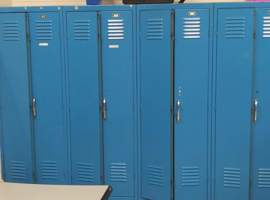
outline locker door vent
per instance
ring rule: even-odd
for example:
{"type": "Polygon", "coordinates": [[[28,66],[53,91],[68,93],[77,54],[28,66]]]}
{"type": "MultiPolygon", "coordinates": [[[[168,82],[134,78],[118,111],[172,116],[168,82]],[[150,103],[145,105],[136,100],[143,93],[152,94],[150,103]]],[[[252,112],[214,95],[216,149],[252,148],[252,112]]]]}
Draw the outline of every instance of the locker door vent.
{"type": "Polygon", "coordinates": [[[77,20],[73,22],[73,26],[74,38],[76,40],[90,40],[91,38],[91,29],[90,31],[91,25],[91,21],[89,20],[77,20]]]}
{"type": "Polygon", "coordinates": [[[78,180],[79,182],[90,183],[94,183],[94,176],[95,172],[94,167],[92,164],[86,163],[77,163],[77,170],[78,180]]]}
{"type": "Polygon", "coordinates": [[[270,188],[270,168],[266,168],[262,169],[258,169],[258,187],[261,188],[270,188]]]}
{"type": "Polygon", "coordinates": [[[14,180],[25,180],[26,178],[26,168],[24,162],[18,161],[12,161],[11,164],[10,173],[10,177],[14,180]]]}
{"type": "Polygon", "coordinates": [[[123,19],[110,19],[107,21],[108,33],[108,39],[111,40],[122,40],[126,37],[125,36],[124,28],[125,30],[124,21],[123,19]]]}
{"type": "Polygon", "coordinates": [[[151,19],[148,19],[147,22],[147,29],[146,38],[149,40],[162,40],[164,37],[164,22],[163,18],[155,18],[151,19]]]}
{"type": "Polygon", "coordinates": [[[147,181],[149,185],[160,186],[160,187],[164,186],[164,183],[165,173],[164,169],[158,166],[154,166],[150,165],[149,167],[148,165],[147,172],[147,181]]]}
{"type": "Polygon", "coordinates": [[[111,182],[127,182],[128,180],[128,175],[127,164],[125,163],[112,163],[110,167],[110,178],[111,182]]]}
{"type": "Polygon", "coordinates": [[[5,21],[5,23],[4,21],[2,25],[3,31],[3,40],[6,41],[19,41],[20,36],[19,25],[17,21],[5,21]]]}
{"type": "Polygon", "coordinates": [[[42,161],[40,165],[40,169],[41,179],[46,180],[56,180],[57,178],[58,173],[57,169],[57,165],[56,162],[52,161],[42,161]]]}
{"type": "Polygon", "coordinates": [[[45,21],[37,20],[35,23],[35,29],[36,39],[39,40],[52,40],[53,38],[53,24],[51,23],[54,23],[50,20],[45,21]]]}
{"type": "Polygon", "coordinates": [[[198,17],[190,17],[188,18],[184,18],[183,27],[183,38],[186,39],[199,39],[201,36],[201,19],[198,17]]]}
{"type": "Polygon", "coordinates": [[[246,18],[244,17],[228,17],[226,18],[225,27],[225,37],[229,39],[234,39],[245,38],[246,34],[246,18]]]}
{"type": "Polygon", "coordinates": [[[267,17],[263,17],[263,38],[270,38],[270,16],[265,16],[267,17]]]}
{"type": "Polygon", "coordinates": [[[200,186],[200,171],[199,167],[195,167],[197,166],[193,167],[182,167],[181,172],[181,177],[182,175],[181,180],[182,180],[181,183],[182,186],[200,186]]]}
{"type": "Polygon", "coordinates": [[[224,187],[231,188],[240,188],[241,184],[241,170],[238,168],[224,168],[224,187]]]}

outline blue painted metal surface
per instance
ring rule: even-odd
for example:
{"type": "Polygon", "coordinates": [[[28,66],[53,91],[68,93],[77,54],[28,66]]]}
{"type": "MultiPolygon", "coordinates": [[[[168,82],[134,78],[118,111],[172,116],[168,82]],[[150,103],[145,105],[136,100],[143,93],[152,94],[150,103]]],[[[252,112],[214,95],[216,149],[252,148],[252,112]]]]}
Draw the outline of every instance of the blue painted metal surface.
{"type": "Polygon", "coordinates": [[[253,21],[254,13],[252,9],[239,9],[229,8],[223,9],[217,9],[217,42],[215,51],[217,55],[215,66],[216,68],[216,91],[215,124],[215,198],[220,200],[227,199],[236,200],[249,198],[249,173],[250,151],[251,115],[252,89],[253,77],[252,79],[253,65],[253,29],[254,25],[253,21]]]}
{"type": "Polygon", "coordinates": [[[254,126],[253,138],[253,145],[252,172],[252,178],[253,182],[252,187],[252,200],[265,200],[269,199],[270,195],[270,162],[269,158],[270,142],[270,134],[269,136],[270,126],[269,122],[270,116],[270,110],[269,101],[270,103],[269,85],[270,81],[269,76],[270,71],[269,70],[270,56],[269,58],[270,40],[269,28],[270,24],[269,5],[268,3],[268,8],[256,8],[256,42],[255,67],[256,65],[255,74],[256,78],[255,83],[255,89],[254,100],[257,99],[258,103],[257,115],[257,120],[254,126]]]}
{"type": "Polygon", "coordinates": [[[174,133],[175,190],[175,199],[195,200],[193,199],[208,200],[208,188],[209,184],[208,179],[208,156],[209,134],[208,123],[209,117],[208,113],[209,101],[209,80],[211,77],[210,55],[211,51],[209,34],[210,30],[210,11],[208,7],[203,8],[202,6],[198,8],[192,6],[185,8],[176,8],[175,23],[175,66],[174,75],[175,83],[174,87],[175,103],[175,114],[176,118],[175,122],[174,133]]]}
{"type": "Polygon", "coordinates": [[[97,12],[92,12],[68,12],[66,15],[67,28],[68,62],[69,97],[70,127],[71,154],[72,172],[72,184],[101,184],[101,148],[99,102],[99,85],[98,40],[98,29],[97,12]]]}
{"type": "Polygon", "coordinates": [[[135,77],[133,35],[133,25],[132,27],[133,18],[132,9],[124,11],[125,10],[116,10],[112,11],[102,11],[101,14],[102,46],[103,98],[102,102],[106,101],[106,117],[104,117],[103,125],[104,145],[104,163],[105,183],[111,185],[113,189],[112,196],[117,199],[122,198],[126,199],[134,198],[135,194],[134,188],[135,176],[135,157],[136,153],[134,144],[135,138],[134,132],[135,126],[135,115],[134,98],[135,84],[134,86],[135,77]]]}
{"type": "Polygon", "coordinates": [[[171,152],[171,85],[172,80],[171,73],[171,9],[152,9],[139,10],[138,17],[140,26],[138,30],[140,34],[139,48],[140,88],[140,108],[141,138],[141,178],[142,198],[159,200],[170,199],[171,195],[171,166],[172,168],[171,152]]]}
{"type": "Polygon", "coordinates": [[[27,38],[27,25],[25,13],[0,13],[0,41],[0,70],[1,111],[1,144],[3,160],[2,161],[4,180],[8,182],[14,182],[33,183],[33,169],[32,150],[31,127],[31,121],[29,95],[30,95],[29,86],[27,38]]]}
{"type": "Polygon", "coordinates": [[[37,183],[65,184],[69,182],[68,171],[68,153],[66,125],[66,118],[64,89],[64,69],[62,45],[61,16],[61,12],[34,12],[34,11],[29,14],[31,41],[31,59],[33,97],[36,101],[36,106],[37,114],[34,120],[36,156],[36,169],[37,183]]]}

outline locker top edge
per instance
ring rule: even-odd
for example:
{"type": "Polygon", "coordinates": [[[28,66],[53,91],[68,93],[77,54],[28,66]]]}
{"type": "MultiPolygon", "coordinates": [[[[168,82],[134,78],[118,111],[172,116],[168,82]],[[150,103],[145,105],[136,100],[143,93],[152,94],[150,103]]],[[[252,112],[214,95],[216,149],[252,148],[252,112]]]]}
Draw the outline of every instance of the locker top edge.
{"type": "Polygon", "coordinates": [[[96,5],[93,5],[89,6],[47,6],[41,7],[43,6],[27,7],[0,7],[0,13],[13,13],[32,12],[49,12],[62,11],[60,10],[67,11],[100,11],[105,10],[103,11],[110,10],[131,10],[135,8],[135,6],[133,5],[113,5],[109,6],[101,5],[94,6],[96,5]]]}

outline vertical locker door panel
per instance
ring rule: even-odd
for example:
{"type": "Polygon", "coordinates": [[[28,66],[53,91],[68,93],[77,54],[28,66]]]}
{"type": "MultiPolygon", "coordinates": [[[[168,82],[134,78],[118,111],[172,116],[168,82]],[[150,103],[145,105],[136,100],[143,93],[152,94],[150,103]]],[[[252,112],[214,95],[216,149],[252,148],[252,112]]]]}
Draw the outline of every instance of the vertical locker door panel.
{"type": "Polygon", "coordinates": [[[71,12],[67,14],[68,48],[68,61],[69,83],[69,99],[70,121],[71,147],[72,175],[72,183],[77,184],[100,184],[100,153],[99,106],[99,90],[98,53],[97,30],[97,12],[71,12]]]}
{"type": "Polygon", "coordinates": [[[31,42],[32,66],[32,81],[33,95],[36,100],[37,115],[35,119],[35,136],[37,176],[38,183],[67,183],[68,179],[67,174],[67,160],[68,156],[67,151],[67,136],[65,130],[65,124],[64,120],[65,116],[63,98],[63,82],[64,72],[61,46],[60,23],[60,13],[30,13],[30,20],[31,42]]]}
{"type": "Polygon", "coordinates": [[[9,13],[5,14],[0,14],[0,75],[1,114],[1,146],[2,148],[4,177],[7,182],[23,182],[32,183],[32,158],[31,135],[31,123],[29,93],[28,61],[27,56],[26,25],[26,16],[22,13],[9,13]]]}
{"type": "Polygon", "coordinates": [[[140,108],[142,148],[141,152],[142,174],[142,197],[147,199],[160,200],[170,199],[170,194],[171,190],[170,185],[171,167],[170,142],[171,138],[170,134],[171,130],[170,125],[170,109],[171,71],[171,64],[170,60],[171,56],[170,33],[171,33],[171,12],[168,10],[156,10],[152,11],[141,11],[140,14],[140,68],[140,99],[141,103],[140,108]]]}
{"type": "Polygon", "coordinates": [[[252,169],[253,169],[253,197],[254,200],[268,200],[270,196],[270,162],[269,157],[270,145],[270,126],[269,122],[270,116],[270,95],[269,90],[270,78],[270,70],[269,66],[270,60],[269,54],[270,42],[270,9],[257,9],[257,13],[256,20],[257,18],[256,43],[256,75],[255,88],[256,92],[255,94],[258,101],[258,118],[256,124],[254,125],[253,142],[253,159],[252,161],[253,165],[252,169]]]}
{"type": "Polygon", "coordinates": [[[113,189],[112,196],[115,197],[132,197],[134,194],[134,156],[135,152],[134,147],[134,114],[133,96],[134,86],[133,84],[135,71],[133,65],[133,58],[132,15],[131,11],[117,11],[113,12],[109,11],[102,11],[102,48],[103,80],[103,95],[107,104],[106,109],[107,115],[104,121],[104,154],[105,176],[105,183],[111,185],[113,189]]]}
{"type": "Polygon", "coordinates": [[[216,74],[216,125],[215,132],[216,136],[215,143],[216,153],[215,160],[216,164],[215,169],[215,199],[220,200],[230,199],[231,200],[248,199],[249,187],[249,162],[251,114],[252,88],[253,54],[253,9],[220,9],[218,12],[218,20],[216,74]]]}
{"type": "Polygon", "coordinates": [[[175,145],[174,149],[175,163],[175,198],[178,199],[192,200],[196,199],[207,200],[207,175],[208,167],[207,163],[208,157],[208,95],[209,62],[209,10],[205,9],[200,10],[188,9],[176,9],[175,26],[175,103],[179,102],[180,106],[175,105],[175,113],[180,115],[180,119],[176,119],[175,124],[175,145]],[[195,53],[194,59],[190,56],[195,53]]]}

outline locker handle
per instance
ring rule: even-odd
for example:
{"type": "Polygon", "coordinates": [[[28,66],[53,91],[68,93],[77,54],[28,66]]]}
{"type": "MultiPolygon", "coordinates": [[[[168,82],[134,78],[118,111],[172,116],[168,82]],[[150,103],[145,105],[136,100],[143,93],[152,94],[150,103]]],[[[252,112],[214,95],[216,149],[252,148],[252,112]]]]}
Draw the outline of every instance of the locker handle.
{"type": "Polygon", "coordinates": [[[106,120],[107,118],[107,102],[105,98],[102,100],[102,114],[103,120],[106,120]]]}
{"type": "Polygon", "coordinates": [[[176,103],[176,110],[177,108],[176,115],[176,122],[178,122],[178,124],[181,120],[181,103],[179,99],[176,103]]]}
{"type": "Polygon", "coordinates": [[[254,102],[254,109],[253,118],[254,124],[257,120],[258,116],[258,105],[259,103],[257,99],[255,99],[254,102]]]}
{"type": "Polygon", "coordinates": [[[36,102],[36,98],[32,98],[32,114],[35,119],[37,115],[36,102]]]}

